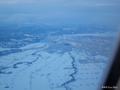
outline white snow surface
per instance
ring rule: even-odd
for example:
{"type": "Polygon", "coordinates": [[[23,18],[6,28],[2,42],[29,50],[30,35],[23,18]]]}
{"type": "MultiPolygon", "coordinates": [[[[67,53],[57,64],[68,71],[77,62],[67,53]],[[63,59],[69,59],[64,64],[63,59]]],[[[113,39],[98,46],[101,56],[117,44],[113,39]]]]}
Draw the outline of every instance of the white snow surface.
{"type": "Polygon", "coordinates": [[[33,44],[20,48],[24,51],[18,53],[10,54],[5,56],[1,56],[0,59],[0,71],[4,73],[0,74],[0,90],[96,90],[99,85],[99,83],[105,67],[106,66],[105,63],[80,63],[79,60],[83,60],[88,57],[92,59],[92,58],[99,59],[107,59],[106,57],[102,56],[88,56],[90,55],[86,53],[88,52],[69,52],[68,54],[50,53],[46,52],[48,51],[41,50],[41,47],[45,48],[47,46],[47,47],[50,45],[47,45],[44,43],[35,43],[37,44],[33,44]],[[8,67],[5,69],[1,69],[5,67],[8,67]],[[74,76],[74,81],[73,79],[74,76]],[[73,59],[74,57],[74,61],[73,59]]]}

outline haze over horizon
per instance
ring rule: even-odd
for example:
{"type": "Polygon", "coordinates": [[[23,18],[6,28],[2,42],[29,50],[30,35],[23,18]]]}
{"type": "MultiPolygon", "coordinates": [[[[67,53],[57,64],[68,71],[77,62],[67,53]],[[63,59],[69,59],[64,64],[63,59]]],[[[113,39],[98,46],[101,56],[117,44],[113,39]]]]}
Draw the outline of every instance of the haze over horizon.
{"type": "Polygon", "coordinates": [[[31,24],[43,22],[56,23],[90,23],[104,25],[113,25],[118,26],[120,22],[120,1],[118,0],[96,0],[98,1],[92,0],[93,1],[85,0],[64,0],[43,0],[45,1],[39,0],[25,0],[27,1],[21,0],[3,0],[5,1],[0,0],[0,23],[20,24],[25,23],[31,23],[31,24]]]}

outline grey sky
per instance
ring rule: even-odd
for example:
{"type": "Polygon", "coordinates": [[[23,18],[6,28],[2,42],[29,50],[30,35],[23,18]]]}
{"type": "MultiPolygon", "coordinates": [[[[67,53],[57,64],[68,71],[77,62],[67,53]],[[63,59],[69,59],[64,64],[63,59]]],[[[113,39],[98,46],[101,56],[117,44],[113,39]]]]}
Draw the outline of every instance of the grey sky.
{"type": "Polygon", "coordinates": [[[0,18],[1,22],[13,22],[17,23],[17,22],[21,23],[26,22],[37,22],[51,20],[57,22],[62,22],[60,21],[67,22],[65,21],[74,22],[88,22],[97,23],[101,23],[106,24],[104,23],[111,24],[118,24],[120,20],[120,1],[118,0],[81,0],[0,0],[0,18]]]}

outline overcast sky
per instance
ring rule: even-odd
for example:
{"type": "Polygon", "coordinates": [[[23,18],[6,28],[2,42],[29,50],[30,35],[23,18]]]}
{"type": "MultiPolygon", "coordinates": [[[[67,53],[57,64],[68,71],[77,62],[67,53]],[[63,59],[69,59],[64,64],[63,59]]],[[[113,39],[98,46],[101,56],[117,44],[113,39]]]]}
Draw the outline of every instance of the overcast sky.
{"type": "Polygon", "coordinates": [[[0,21],[2,22],[19,23],[27,22],[32,23],[42,22],[46,21],[57,22],[79,22],[94,23],[111,24],[119,24],[120,18],[120,0],[82,0],[0,0],[0,21]]]}

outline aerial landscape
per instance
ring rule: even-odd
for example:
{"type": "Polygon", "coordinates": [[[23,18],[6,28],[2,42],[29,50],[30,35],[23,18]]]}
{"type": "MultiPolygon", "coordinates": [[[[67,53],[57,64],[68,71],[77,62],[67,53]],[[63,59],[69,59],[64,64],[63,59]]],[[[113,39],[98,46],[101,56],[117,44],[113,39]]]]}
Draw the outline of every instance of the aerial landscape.
{"type": "MultiPolygon", "coordinates": [[[[43,25],[39,27],[36,26],[32,28],[31,27],[27,27],[31,32],[26,31],[28,30],[23,30],[19,28],[16,33],[15,30],[10,30],[10,31],[6,33],[5,30],[1,33],[0,52],[0,89],[3,90],[39,90],[37,89],[46,90],[79,90],[80,88],[85,90],[89,89],[94,90],[99,86],[102,75],[106,65],[109,59],[109,56],[114,43],[116,37],[110,32],[107,31],[107,28],[100,28],[96,27],[95,29],[99,29],[95,32],[93,32],[92,29],[86,33],[82,28],[84,27],[76,26],[73,27],[69,26],[65,26],[67,27],[61,25],[60,27],[56,25],[56,27],[51,25],[47,26],[43,25]],[[45,29],[43,33],[41,29],[45,29]],[[5,36],[4,34],[6,34],[6,38],[5,36]],[[103,32],[98,32],[101,31],[103,32]]],[[[89,26],[84,28],[86,29],[90,27],[89,26]]],[[[2,32],[2,27],[1,30],[2,32]]],[[[11,29],[13,28],[8,28],[11,29]]]]}
{"type": "Polygon", "coordinates": [[[120,21],[120,1],[116,0],[71,0],[0,0],[0,90],[95,90],[99,87],[106,68],[112,55],[111,55],[115,45],[117,37],[120,21]]]}

